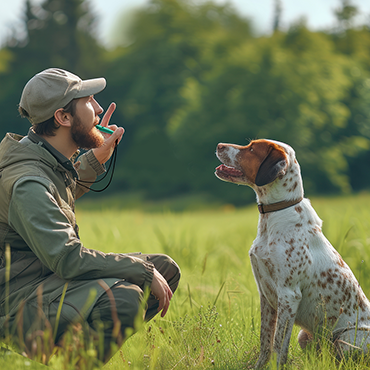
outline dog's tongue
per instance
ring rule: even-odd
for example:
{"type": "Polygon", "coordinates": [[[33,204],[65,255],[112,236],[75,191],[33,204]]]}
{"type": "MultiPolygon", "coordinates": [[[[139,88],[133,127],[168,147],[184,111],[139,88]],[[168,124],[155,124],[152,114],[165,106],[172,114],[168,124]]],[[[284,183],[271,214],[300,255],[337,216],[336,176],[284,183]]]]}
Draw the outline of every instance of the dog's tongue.
{"type": "Polygon", "coordinates": [[[222,164],[216,168],[216,171],[219,171],[227,174],[231,176],[236,177],[243,176],[243,173],[240,171],[232,167],[227,166],[223,164],[222,164]]]}

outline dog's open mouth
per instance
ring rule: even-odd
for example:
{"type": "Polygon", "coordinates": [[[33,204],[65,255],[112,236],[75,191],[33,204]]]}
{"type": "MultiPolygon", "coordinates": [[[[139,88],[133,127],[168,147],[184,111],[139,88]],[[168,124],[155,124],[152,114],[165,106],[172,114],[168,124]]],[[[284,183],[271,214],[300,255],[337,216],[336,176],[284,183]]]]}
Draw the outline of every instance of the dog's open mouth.
{"type": "Polygon", "coordinates": [[[222,178],[239,177],[243,177],[244,175],[242,172],[233,167],[228,166],[223,164],[221,164],[221,165],[217,167],[215,171],[217,176],[222,178]]]}

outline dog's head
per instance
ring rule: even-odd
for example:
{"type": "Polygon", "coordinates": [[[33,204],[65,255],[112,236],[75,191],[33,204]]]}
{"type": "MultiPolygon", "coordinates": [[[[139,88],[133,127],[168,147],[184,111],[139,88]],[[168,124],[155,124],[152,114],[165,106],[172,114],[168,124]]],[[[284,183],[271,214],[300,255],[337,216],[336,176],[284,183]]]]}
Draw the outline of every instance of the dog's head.
{"type": "Polygon", "coordinates": [[[231,144],[219,143],[217,147],[216,156],[224,163],[216,168],[215,175],[221,180],[242,185],[248,185],[252,187],[260,187],[268,184],[285,175],[291,159],[294,158],[294,152],[292,148],[286,144],[270,140],[261,139],[252,141],[246,146],[242,146],[231,144]]]}

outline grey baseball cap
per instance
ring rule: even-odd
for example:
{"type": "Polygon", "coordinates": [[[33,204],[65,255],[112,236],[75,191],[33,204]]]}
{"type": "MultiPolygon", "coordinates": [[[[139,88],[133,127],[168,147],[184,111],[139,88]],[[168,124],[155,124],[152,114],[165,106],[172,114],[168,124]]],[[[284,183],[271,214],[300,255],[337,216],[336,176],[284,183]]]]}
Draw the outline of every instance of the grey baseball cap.
{"type": "Polygon", "coordinates": [[[66,106],[73,99],[85,97],[96,94],[104,89],[107,81],[103,78],[98,78],[86,80],[82,80],[77,76],[67,71],[56,68],[49,68],[37,74],[28,81],[23,90],[19,104],[29,115],[29,119],[32,124],[37,124],[45,121],[53,117],[55,111],[66,106]]]}

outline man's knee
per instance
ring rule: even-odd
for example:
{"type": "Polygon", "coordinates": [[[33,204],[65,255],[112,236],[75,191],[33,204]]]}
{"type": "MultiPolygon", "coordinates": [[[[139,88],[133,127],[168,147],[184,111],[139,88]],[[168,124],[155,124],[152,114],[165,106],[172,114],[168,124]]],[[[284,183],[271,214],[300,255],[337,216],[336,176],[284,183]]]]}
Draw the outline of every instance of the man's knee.
{"type": "Polygon", "coordinates": [[[166,280],[168,284],[173,292],[177,289],[181,275],[180,269],[176,262],[170,257],[164,254],[155,254],[153,255],[147,255],[147,260],[153,263],[155,267],[161,274],[166,280]]]}
{"type": "Polygon", "coordinates": [[[100,321],[104,323],[112,323],[113,326],[116,320],[119,320],[122,328],[133,327],[135,319],[140,312],[142,297],[143,299],[143,291],[136,285],[121,281],[112,287],[110,291],[105,293],[99,298],[92,311],[89,318],[89,321],[100,321]]]}
{"type": "Polygon", "coordinates": [[[89,324],[99,336],[103,334],[104,340],[104,363],[116,352],[123,342],[135,329],[135,321],[139,316],[143,316],[142,303],[143,295],[143,291],[136,285],[121,281],[115,285],[107,292],[102,295],[96,303],[88,319],[89,324]]]}
{"type": "Polygon", "coordinates": [[[116,306],[118,319],[121,321],[121,325],[125,327],[134,327],[134,320],[140,316],[143,317],[143,306],[142,301],[144,296],[143,292],[137,285],[131,284],[126,285],[123,283],[121,284],[117,284],[112,290],[116,306]]]}

